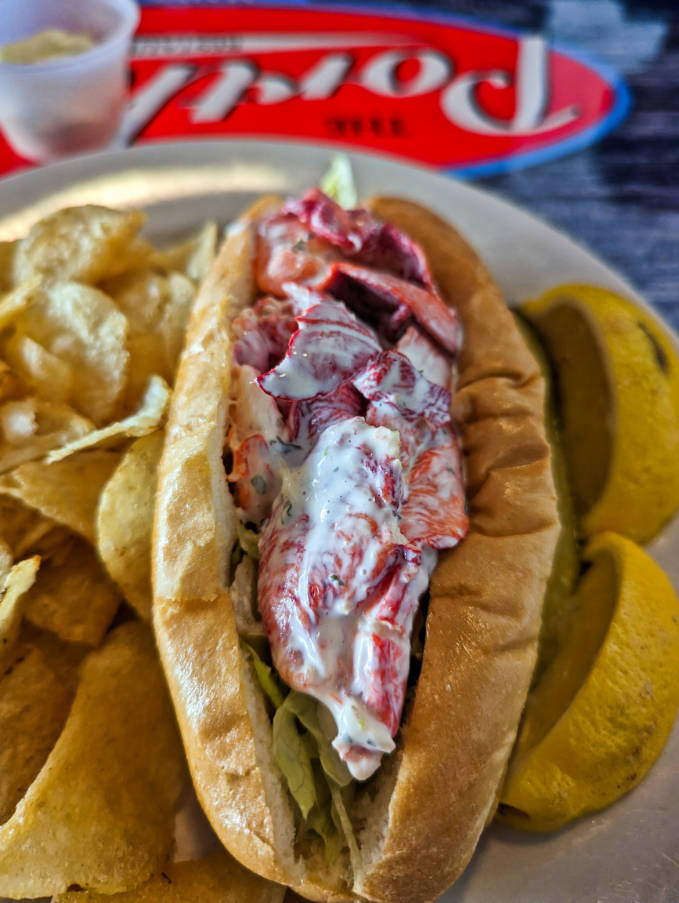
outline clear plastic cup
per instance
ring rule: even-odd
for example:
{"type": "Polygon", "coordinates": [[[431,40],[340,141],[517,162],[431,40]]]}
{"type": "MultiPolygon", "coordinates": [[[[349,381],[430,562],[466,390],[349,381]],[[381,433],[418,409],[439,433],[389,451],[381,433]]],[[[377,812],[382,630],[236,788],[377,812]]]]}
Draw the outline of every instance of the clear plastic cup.
{"type": "Polygon", "coordinates": [[[29,159],[44,162],[106,146],[113,138],[119,125],[126,94],[127,59],[131,38],[139,19],[139,10],[134,0],[0,0],[0,46],[27,38],[48,28],[61,28],[68,31],[88,34],[95,46],[79,55],[26,64],[0,62],[0,126],[16,151],[29,159]]]}

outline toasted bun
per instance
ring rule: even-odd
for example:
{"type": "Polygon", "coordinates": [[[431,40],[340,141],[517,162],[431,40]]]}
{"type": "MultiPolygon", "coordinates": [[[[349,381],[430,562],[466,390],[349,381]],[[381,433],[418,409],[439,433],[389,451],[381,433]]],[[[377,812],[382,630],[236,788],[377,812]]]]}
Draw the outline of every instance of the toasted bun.
{"type": "MultiPolygon", "coordinates": [[[[154,537],[154,625],[196,789],[206,814],[225,846],[248,868],[318,900],[424,901],[433,899],[455,880],[469,860],[484,826],[492,816],[534,667],[542,601],[558,531],[558,517],[544,425],[544,388],[540,372],[486,268],[453,228],[424,208],[403,200],[377,197],[367,205],[377,217],[405,231],[424,248],[444,300],[458,309],[465,336],[453,409],[465,446],[470,532],[458,548],[441,554],[432,578],[423,662],[413,702],[406,710],[395,751],[357,797],[353,813],[360,826],[362,867],[353,877],[346,859],[328,871],[320,853],[294,854],[295,818],[292,803],[272,756],[270,723],[259,688],[241,651],[229,594],[229,553],[235,537],[236,513],[227,488],[222,459],[230,375],[229,319],[255,298],[252,270],[254,238],[247,221],[229,235],[196,300],[177,377],[160,468],[154,537]]],[[[272,201],[266,198],[248,218],[255,218],[272,201]]]]}

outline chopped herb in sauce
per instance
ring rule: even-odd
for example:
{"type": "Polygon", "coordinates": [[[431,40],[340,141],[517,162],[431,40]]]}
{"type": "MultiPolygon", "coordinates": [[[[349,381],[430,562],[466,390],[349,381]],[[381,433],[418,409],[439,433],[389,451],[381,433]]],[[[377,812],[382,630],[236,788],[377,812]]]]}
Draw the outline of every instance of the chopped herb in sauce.
{"type": "Polygon", "coordinates": [[[268,486],[267,481],[259,474],[254,475],[250,481],[253,487],[258,494],[263,495],[267,492],[268,486]]]}
{"type": "Polygon", "coordinates": [[[284,505],[282,514],[281,519],[282,524],[287,524],[292,517],[293,511],[293,506],[291,501],[287,500],[284,505]]]}

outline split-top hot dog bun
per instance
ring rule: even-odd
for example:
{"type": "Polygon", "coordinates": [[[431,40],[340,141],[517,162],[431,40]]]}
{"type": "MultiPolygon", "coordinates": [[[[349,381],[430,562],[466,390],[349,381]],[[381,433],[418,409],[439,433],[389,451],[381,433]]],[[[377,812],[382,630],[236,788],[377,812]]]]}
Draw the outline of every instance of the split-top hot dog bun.
{"type": "Polygon", "coordinates": [[[355,875],[346,854],[329,868],[321,848],[295,849],[295,807],[273,758],[271,722],[248,656],[241,651],[229,591],[229,557],[236,533],[236,512],[227,487],[222,454],[227,417],[231,362],[229,322],[237,311],[255,301],[253,220],[281,201],[265,199],[230,233],[197,298],[179,368],[160,469],[154,537],[154,625],[198,797],[210,821],[226,848],[250,869],[318,900],[424,901],[433,899],[454,881],[468,863],[483,828],[492,816],[534,667],[542,601],[558,531],[558,518],[543,416],[544,388],[539,370],[485,266],[453,228],[426,209],[404,200],[377,197],[366,205],[380,219],[399,228],[423,247],[443,298],[457,309],[465,334],[452,410],[463,437],[471,530],[458,548],[442,553],[431,580],[424,657],[413,700],[406,706],[396,748],[366,785],[360,786],[351,812],[362,856],[355,875]]]}

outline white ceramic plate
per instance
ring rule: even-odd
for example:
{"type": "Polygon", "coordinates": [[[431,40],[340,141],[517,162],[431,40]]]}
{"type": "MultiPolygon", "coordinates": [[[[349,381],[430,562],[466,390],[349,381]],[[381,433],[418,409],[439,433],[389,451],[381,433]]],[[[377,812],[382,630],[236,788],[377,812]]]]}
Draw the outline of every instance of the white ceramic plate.
{"type": "MultiPolygon", "coordinates": [[[[316,182],[326,168],[333,149],[310,144],[251,141],[206,141],[154,144],[72,160],[0,181],[0,240],[21,236],[34,220],[59,207],[89,202],[146,209],[149,215],[148,233],[156,241],[166,241],[186,233],[210,217],[226,223],[262,192],[294,193],[316,182]]],[[[496,825],[486,831],[471,863],[459,882],[441,900],[449,903],[674,903],[679,899],[679,727],[650,774],[639,787],[605,812],[582,820],[555,835],[524,835],[496,825]]],[[[533,216],[488,193],[419,168],[369,154],[351,154],[360,194],[397,193],[422,202],[453,222],[483,256],[511,304],[521,301],[561,282],[589,282],[612,288],[646,306],[632,286],[576,243],[533,216]]],[[[679,519],[649,549],[679,587],[679,519]]],[[[198,854],[205,836],[190,804],[177,826],[181,859],[198,854]]]]}

